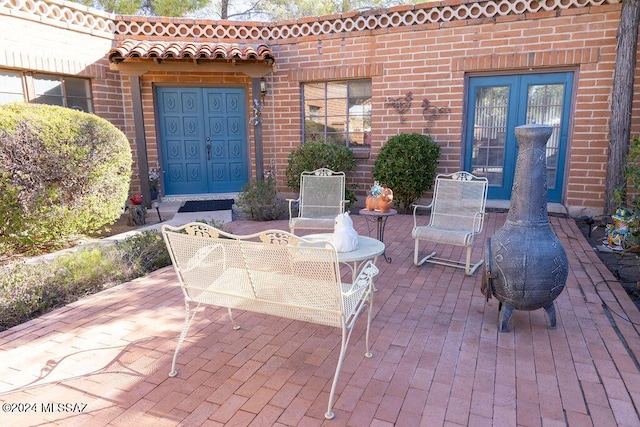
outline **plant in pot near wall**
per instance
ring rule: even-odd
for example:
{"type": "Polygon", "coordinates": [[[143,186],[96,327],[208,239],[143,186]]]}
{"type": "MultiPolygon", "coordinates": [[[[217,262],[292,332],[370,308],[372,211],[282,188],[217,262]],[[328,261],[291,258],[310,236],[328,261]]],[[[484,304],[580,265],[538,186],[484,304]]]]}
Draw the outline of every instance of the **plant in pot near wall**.
{"type": "Polygon", "coordinates": [[[159,195],[159,182],[160,172],[158,167],[150,167],[148,172],[149,178],[150,200],[157,200],[159,195]]]}
{"type": "Polygon", "coordinates": [[[634,137],[627,156],[626,161],[625,174],[626,184],[614,192],[614,198],[618,206],[615,213],[611,217],[613,223],[607,225],[605,231],[605,237],[603,245],[617,251],[636,252],[640,252],[640,137],[634,137]]]}

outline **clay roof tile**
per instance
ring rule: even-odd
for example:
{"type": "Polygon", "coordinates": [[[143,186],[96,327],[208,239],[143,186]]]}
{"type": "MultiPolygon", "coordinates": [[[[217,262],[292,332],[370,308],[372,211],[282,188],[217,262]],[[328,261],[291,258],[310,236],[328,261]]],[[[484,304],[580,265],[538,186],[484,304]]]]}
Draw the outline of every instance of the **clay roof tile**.
{"type": "Polygon", "coordinates": [[[127,39],[121,42],[109,51],[108,57],[110,62],[121,62],[131,58],[156,59],[193,59],[224,60],[228,61],[235,60],[250,60],[274,62],[275,58],[269,46],[265,44],[243,44],[237,43],[203,42],[161,41],[144,41],[127,39]]]}

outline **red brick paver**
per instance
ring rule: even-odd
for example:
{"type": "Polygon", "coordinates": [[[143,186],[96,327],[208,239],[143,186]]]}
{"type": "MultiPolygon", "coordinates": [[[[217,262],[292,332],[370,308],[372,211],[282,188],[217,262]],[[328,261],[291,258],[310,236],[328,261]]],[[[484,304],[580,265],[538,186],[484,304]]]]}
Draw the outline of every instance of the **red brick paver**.
{"type": "MultiPolygon", "coordinates": [[[[355,329],[337,387],[334,421],[323,419],[339,349],[340,333],[331,328],[249,313],[237,313],[242,330],[233,331],[225,309],[209,307],[197,314],[178,362],[179,376],[169,379],[171,359],[183,321],[183,301],[171,267],[89,297],[0,334],[0,399],[3,404],[0,426],[54,425],[163,426],[229,425],[240,426],[342,425],[357,426],[565,426],[640,426],[639,312],[594,252],[572,219],[551,217],[551,224],[566,249],[571,266],[566,288],[556,301],[558,328],[550,330],[543,310],[514,313],[509,333],[498,333],[498,301],[485,301],[479,290],[481,271],[467,278],[462,270],[429,264],[418,268],[413,265],[412,216],[400,215],[389,218],[385,237],[390,264],[379,258],[371,338],[374,358],[364,359],[364,321],[355,329]]],[[[484,240],[505,222],[505,213],[491,213],[474,248],[474,258],[483,257],[484,240]]],[[[286,220],[263,223],[239,221],[227,225],[235,233],[246,234],[268,228],[287,229],[286,220]]],[[[354,222],[360,234],[368,233],[364,219],[354,215],[354,222]]],[[[435,247],[439,252],[465,256],[459,248],[435,247]]]]}

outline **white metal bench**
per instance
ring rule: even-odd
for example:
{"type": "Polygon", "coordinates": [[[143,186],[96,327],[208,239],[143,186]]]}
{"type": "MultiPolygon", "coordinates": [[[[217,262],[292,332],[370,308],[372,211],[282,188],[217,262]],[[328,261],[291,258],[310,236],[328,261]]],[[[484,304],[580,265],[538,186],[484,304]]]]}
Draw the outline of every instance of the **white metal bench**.
{"type": "Polygon", "coordinates": [[[326,418],[331,420],[334,416],[332,409],[337,381],[354,324],[362,311],[368,306],[365,357],[371,357],[369,337],[373,298],[373,277],[379,272],[371,260],[365,263],[352,283],[342,283],[337,254],[334,246],[327,241],[313,242],[281,230],[269,230],[251,235],[239,236],[227,233],[202,223],[190,223],[180,227],[162,226],[162,233],[170,254],[185,299],[185,322],[174,353],[170,376],[177,376],[176,365],[177,357],[198,307],[202,304],[226,307],[235,330],[239,328],[232,316],[232,309],[249,311],[340,328],[342,333],[341,349],[330,393],[326,418]],[[196,304],[196,310],[191,315],[191,304],[196,304]]]}

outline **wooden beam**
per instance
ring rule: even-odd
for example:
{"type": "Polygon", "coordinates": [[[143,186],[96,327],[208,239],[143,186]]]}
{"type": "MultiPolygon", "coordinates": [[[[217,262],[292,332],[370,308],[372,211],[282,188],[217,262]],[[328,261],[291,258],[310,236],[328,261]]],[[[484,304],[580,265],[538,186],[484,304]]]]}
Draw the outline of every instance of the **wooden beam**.
{"type": "Polygon", "coordinates": [[[251,62],[205,62],[175,61],[165,60],[159,63],[149,60],[128,60],[124,62],[114,63],[110,63],[110,70],[117,71],[129,76],[140,75],[153,71],[159,71],[164,72],[168,71],[183,72],[228,72],[241,73],[253,78],[258,78],[273,72],[273,66],[263,62],[249,63],[251,62]]]}
{"type": "Polygon", "coordinates": [[[148,165],[147,150],[144,123],[142,98],[141,93],[140,80],[140,76],[130,76],[131,94],[131,98],[133,110],[136,144],[137,162],[143,200],[146,206],[150,208],[150,189],[148,165]]]}

